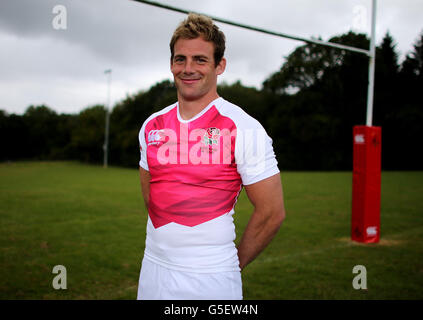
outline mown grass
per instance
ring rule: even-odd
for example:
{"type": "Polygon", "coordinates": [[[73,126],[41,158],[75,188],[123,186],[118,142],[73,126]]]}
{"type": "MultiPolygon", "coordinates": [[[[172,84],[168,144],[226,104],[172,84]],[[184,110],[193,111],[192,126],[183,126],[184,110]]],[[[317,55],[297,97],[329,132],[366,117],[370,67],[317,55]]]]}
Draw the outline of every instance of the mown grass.
{"type": "MultiPolygon", "coordinates": [[[[0,216],[1,220],[0,299],[135,299],[141,259],[143,254],[147,214],[142,202],[137,169],[107,168],[70,162],[19,162],[0,164],[0,216]],[[67,290],[54,290],[52,285],[54,265],[64,265],[67,270],[67,290]]],[[[382,172],[381,243],[367,245],[350,242],[351,194],[352,175],[348,172],[282,172],[287,217],[280,231],[271,244],[258,258],[243,271],[244,299],[423,299],[423,205],[420,199],[423,192],[423,172],[382,172]],[[353,290],[353,266],[361,264],[367,268],[367,290],[353,290]]],[[[235,218],[238,242],[253,210],[243,191],[237,204],[235,218]]]]}

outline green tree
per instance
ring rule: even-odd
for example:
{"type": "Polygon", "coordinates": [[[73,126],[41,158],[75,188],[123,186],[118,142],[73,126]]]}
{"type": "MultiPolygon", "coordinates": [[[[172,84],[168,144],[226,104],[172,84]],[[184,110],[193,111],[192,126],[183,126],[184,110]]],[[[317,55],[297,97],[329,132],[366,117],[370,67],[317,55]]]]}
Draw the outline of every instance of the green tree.
{"type": "Polygon", "coordinates": [[[105,130],[105,121],[106,109],[101,105],[95,105],[95,106],[87,108],[80,112],[75,120],[74,127],[71,133],[71,137],[69,151],[75,158],[81,161],[91,163],[101,163],[103,158],[103,150],[105,130]]]}
{"type": "Polygon", "coordinates": [[[11,160],[28,158],[28,138],[27,127],[23,117],[15,114],[8,115],[4,110],[0,110],[0,161],[4,161],[11,160]]]}
{"type": "Polygon", "coordinates": [[[382,164],[384,168],[390,168],[397,158],[394,144],[392,139],[396,139],[395,119],[398,111],[400,102],[398,98],[399,74],[398,55],[395,42],[388,31],[384,37],[380,46],[376,47],[375,76],[374,98],[373,119],[373,125],[382,127],[382,164]]]}
{"type": "Polygon", "coordinates": [[[57,130],[57,123],[58,116],[55,111],[44,105],[39,106],[32,106],[28,107],[23,116],[24,123],[27,129],[27,137],[23,138],[26,142],[25,149],[26,147],[26,155],[31,158],[40,159],[49,159],[51,149],[56,143],[58,137],[57,130]]]}
{"type": "MultiPolygon", "coordinates": [[[[270,129],[282,167],[293,169],[344,169],[351,168],[352,156],[351,146],[353,125],[363,123],[365,119],[365,99],[367,88],[367,58],[362,55],[328,47],[319,46],[314,44],[307,44],[297,48],[287,58],[280,70],[269,77],[263,84],[263,89],[267,94],[267,103],[274,106],[270,122],[270,129]]],[[[369,41],[364,34],[349,33],[331,38],[329,41],[361,48],[368,48],[369,41]]]]}
{"type": "Polygon", "coordinates": [[[389,165],[391,169],[421,169],[423,165],[423,157],[419,149],[423,135],[422,123],[423,121],[423,107],[421,91],[423,87],[423,33],[422,31],[413,45],[413,49],[408,53],[401,65],[399,73],[399,84],[395,91],[398,96],[398,103],[396,104],[395,113],[391,114],[390,122],[393,128],[391,137],[392,155],[391,159],[393,159],[389,165]]]}

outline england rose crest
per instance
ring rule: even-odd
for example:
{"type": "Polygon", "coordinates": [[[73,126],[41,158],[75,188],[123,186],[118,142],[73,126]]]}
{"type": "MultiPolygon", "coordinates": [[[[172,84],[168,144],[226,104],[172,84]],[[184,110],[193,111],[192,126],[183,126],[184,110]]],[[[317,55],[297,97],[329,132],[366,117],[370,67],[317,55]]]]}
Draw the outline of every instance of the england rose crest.
{"type": "Polygon", "coordinates": [[[212,127],[207,129],[205,134],[204,135],[203,141],[206,146],[211,146],[214,144],[218,145],[220,135],[220,131],[218,128],[212,127]]]}

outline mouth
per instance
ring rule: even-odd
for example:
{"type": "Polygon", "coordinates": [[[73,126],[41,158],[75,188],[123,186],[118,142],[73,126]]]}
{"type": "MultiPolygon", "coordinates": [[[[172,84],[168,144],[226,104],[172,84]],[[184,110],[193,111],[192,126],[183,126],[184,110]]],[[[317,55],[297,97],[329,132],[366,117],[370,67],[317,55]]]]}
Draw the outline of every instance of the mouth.
{"type": "Polygon", "coordinates": [[[184,78],[180,78],[181,81],[185,84],[193,84],[199,81],[200,79],[198,78],[194,79],[184,78]]]}

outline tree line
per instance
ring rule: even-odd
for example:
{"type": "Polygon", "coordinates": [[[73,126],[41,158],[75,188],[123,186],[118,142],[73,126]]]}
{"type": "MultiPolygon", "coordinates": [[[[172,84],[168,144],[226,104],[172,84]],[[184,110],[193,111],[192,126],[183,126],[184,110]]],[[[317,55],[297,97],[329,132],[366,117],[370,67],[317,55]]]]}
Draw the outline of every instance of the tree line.
{"type": "MultiPolygon", "coordinates": [[[[261,122],[272,139],[281,170],[352,170],[352,129],[354,125],[364,125],[366,120],[366,104],[368,77],[368,58],[363,55],[333,48],[319,46],[315,44],[306,44],[298,47],[286,57],[280,69],[267,78],[260,89],[245,86],[239,81],[232,84],[222,84],[218,86],[219,95],[240,106],[248,113],[261,122]]],[[[382,168],[386,170],[423,169],[423,158],[419,149],[423,133],[423,106],[420,92],[423,88],[423,32],[417,39],[403,61],[399,63],[394,38],[387,32],[376,51],[373,125],[382,127],[382,168]]],[[[58,114],[47,105],[29,106],[23,115],[8,114],[0,109],[1,161],[28,160],[74,160],[90,163],[102,163],[106,109],[102,104],[86,108],[78,114],[58,114]]],[[[139,158],[138,132],[145,119],[154,112],[177,101],[173,82],[165,80],[144,91],[129,96],[115,105],[110,114],[109,164],[118,166],[137,167],[139,158]]],[[[329,41],[365,49],[369,48],[369,39],[363,34],[350,32],[332,37],[329,41]]]]}

